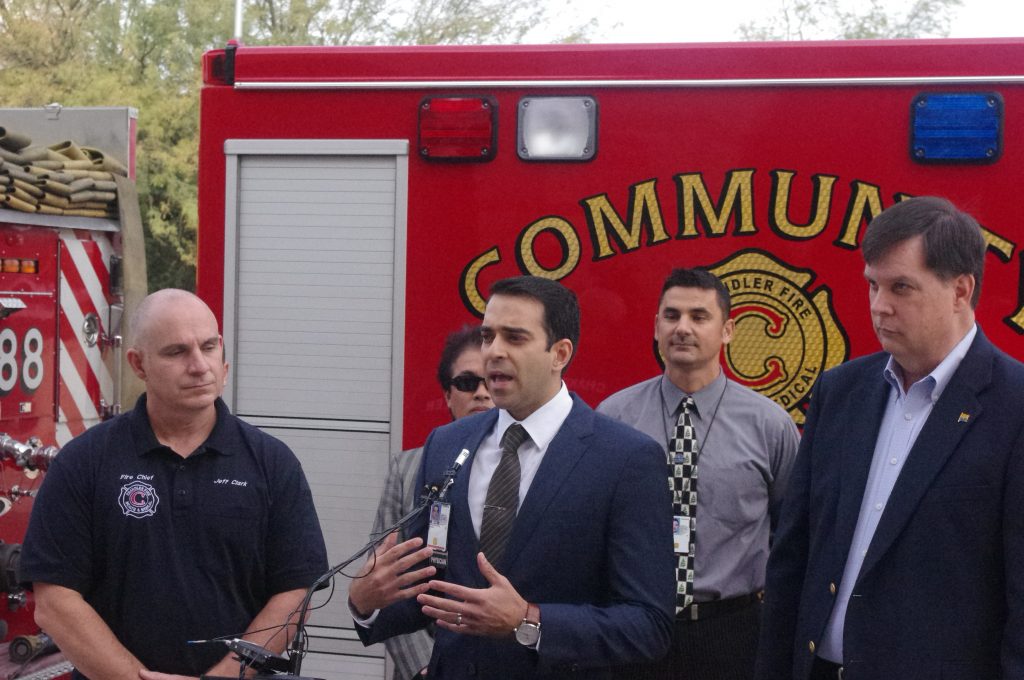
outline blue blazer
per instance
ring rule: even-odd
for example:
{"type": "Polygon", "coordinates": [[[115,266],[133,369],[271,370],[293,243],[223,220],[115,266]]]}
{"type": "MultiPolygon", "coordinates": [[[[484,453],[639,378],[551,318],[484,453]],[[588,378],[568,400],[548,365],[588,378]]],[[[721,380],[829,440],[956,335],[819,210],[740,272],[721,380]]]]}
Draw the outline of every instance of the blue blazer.
{"type": "MultiPolygon", "coordinates": [[[[994,347],[979,330],[970,349],[934,407],[908,457],[885,508],[855,584],[845,620],[843,662],[848,680],[900,680],[949,678],[979,680],[1024,679],[1024,366],[994,347]]],[[[889,387],[881,376],[888,354],[875,354],[827,371],[814,389],[805,429],[768,567],[757,679],[806,679],[830,614],[855,529],[889,387]]]]}
{"type": "MultiPolygon", "coordinates": [[[[574,394],[572,410],[549,447],[521,507],[503,559],[495,566],[526,600],[540,605],[542,634],[538,652],[525,648],[511,639],[482,638],[436,629],[430,677],[439,680],[475,678],[494,680],[529,678],[613,678],[613,665],[660,658],[667,651],[672,632],[675,587],[674,558],[670,528],[671,510],[664,451],[644,434],[596,413],[574,394]]],[[[444,578],[449,581],[477,588],[488,587],[475,562],[479,548],[466,500],[473,458],[468,459],[448,494],[452,505],[448,536],[449,562],[444,578]]],[[[426,442],[420,480],[439,481],[463,447],[474,453],[497,419],[497,409],[435,429],[426,442]]],[[[413,599],[383,609],[370,629],[358,631],[367,645],[421,627],[429,622],[413,599]]],[[[426,512],[412,532],[426,538],[426,512]]]]}

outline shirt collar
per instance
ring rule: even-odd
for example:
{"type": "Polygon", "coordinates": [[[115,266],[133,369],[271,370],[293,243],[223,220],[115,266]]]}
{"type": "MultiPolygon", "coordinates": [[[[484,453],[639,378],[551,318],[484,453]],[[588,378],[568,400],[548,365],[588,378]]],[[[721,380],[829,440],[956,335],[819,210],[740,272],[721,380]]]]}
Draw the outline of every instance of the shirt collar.
{"type": "MultiPolygon", "coordinates": [[[[156,450],[167,448],[156,437],[148,417],[147,405],[147,396],[144,392],[138,399],[134,408],[125,416],[129,421],[137,455],[142,456],[156,450]]],[[[216,420],[214,428],[203,444],[196,452],[202,452],[208,450],[224,455],[231,455],[232,449],[226,431],[228,427],[227,420],[230,410],[220,397],[215,401],[216,415],[216,420]]]]}
{"type": "Polygon", "coordinates": [[[673,383],[666,374],[662,376],[661,385],[661,392],[665,406],[670,416],[677,412],[682,401],[687,396],[691,396],[695,402],[697,413],[708,413],[713,409],[725,387],[726,376],[724,371],[720,370],[718,375],[713,381],[696,392],[689,395],[673,383]]]}
{"type": "Polygon", "coordinates": [[[210,450],[223,455],[232,455],[233,451],[232,443],[232,438],[228,430],[230,429],[229,422],[230,410],[224,401],[219,397],[215,400],[216,415],[216,420],[214,428],[208,437],[201,450],[210,450]]]}
{"type": "MultiPolygon", "coordinates": [[[[977,333],[977,324],[973,324],[968,332],[935,368],[926,376],[920,379],[917,384],[926,382],[931,385],[930,396],[933,403],[938,400],[944,390],[951,380],[953,375],[966,355],[977,333]]],[[[883,370],[883,377],[901,396],[905,396],[901,378],[902,370],[891,354],[883,370]]]]}
{"type": "MultiPolygon", "coordinates": [[[[541,450],[545,450],[557,433],[572,409],[573,402],[563,381],[560,388],[554,397],[523,420],[519,421],[529,435],[532,442],[541,450]]],[[[505,409],[499,409],[495,432],[499,443],[507,427],[517,422],[505,409]]]]}

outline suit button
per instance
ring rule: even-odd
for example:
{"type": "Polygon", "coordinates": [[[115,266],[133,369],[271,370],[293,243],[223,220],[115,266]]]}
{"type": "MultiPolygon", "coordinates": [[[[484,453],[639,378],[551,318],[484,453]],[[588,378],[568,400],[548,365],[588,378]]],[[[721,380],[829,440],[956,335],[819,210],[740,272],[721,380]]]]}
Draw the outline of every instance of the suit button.
{"type": "Polygon", "coordinates": [[[466,671],[467,669],[467,675],[472,676],[476,675],[476,669],[474,664],[472,663],[468,663],[467,666],[466,671]]]}
{"type": "Polygon", "coordinates": [[[808,644],[809,653],[814,654],[816,647],[814,641],[810,641],[808,644]]]}
{"type": "Polygon", "coordinates": [[[572,672],[577,672],[579,669],[579,665],[575,663],[571,665],[570,670],[572,672]]]}
{"type": "Polygon", "coordinates": [[[829,588],[830,594],[835,595],[837,591],[836,584],[833,582],[829,584],[829,588]]]}

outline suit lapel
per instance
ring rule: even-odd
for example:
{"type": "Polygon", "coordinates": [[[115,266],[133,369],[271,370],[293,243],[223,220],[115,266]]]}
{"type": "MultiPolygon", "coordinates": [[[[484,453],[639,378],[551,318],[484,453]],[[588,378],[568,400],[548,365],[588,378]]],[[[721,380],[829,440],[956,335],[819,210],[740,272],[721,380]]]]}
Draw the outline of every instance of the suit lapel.
{"type": "Polygon", "coordinates": [[[910,452],[893,489],[872,540],[860,572],[861,576],[870,572],[892,545],[911,518],[921,500],[964,436],[982,414],[982,407],[976,395],[991,381],[992,359],[992,348],[979,329],[974,343],[933,408],[910,452]],[[968,414],[966,422],[960,414],[968,414]]]}
{"type": "MultiPolygon", "coordinates": [[[[850,401],[846,413],[855,414],[856,421],[850,423],[849,436],[842,439],[841,448],[841,466],[839,498],[837,516],[836,540],[832,542],[837,551],[847,549],[851,544],[857,522],[885,406],[891,387],[882,376],[883,362],[873,362],[865,369],[865,373],[849,396],[850,401]]],[[[837,560],[844,562],[848,556],[844,553],[835,555],[837,560]]]]}
{"type": "Polygon", "coordinates": [[[502,565],[498,570],[507,575],[525,548],[549,506],[587,449],[585,439],[592,431],[593,411],[574,395],[572,410],[555,437],[550,443],[517,516],[502,565]]]}

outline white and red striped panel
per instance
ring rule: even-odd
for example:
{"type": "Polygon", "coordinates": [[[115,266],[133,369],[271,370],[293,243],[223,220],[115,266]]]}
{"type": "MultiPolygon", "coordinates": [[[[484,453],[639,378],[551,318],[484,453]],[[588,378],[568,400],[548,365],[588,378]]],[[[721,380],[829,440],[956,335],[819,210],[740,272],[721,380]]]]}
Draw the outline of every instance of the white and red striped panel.
{"type": "Polygon", "coordinates": [[[113,383],[110,368],[104,360],[105,351],[102,342],[89,348],[82,330],[86,316],[91,313],[96,315],[104,332],[108,332],[110,259],[114,251],[110,233],[63,229],[60,233],[60,262],[58,331],[59,347],[58,421],[56,427],[56,443],[61,446],[101,419],[98,406],[102,397],[109,405],[113,399],[113,383]]]}

